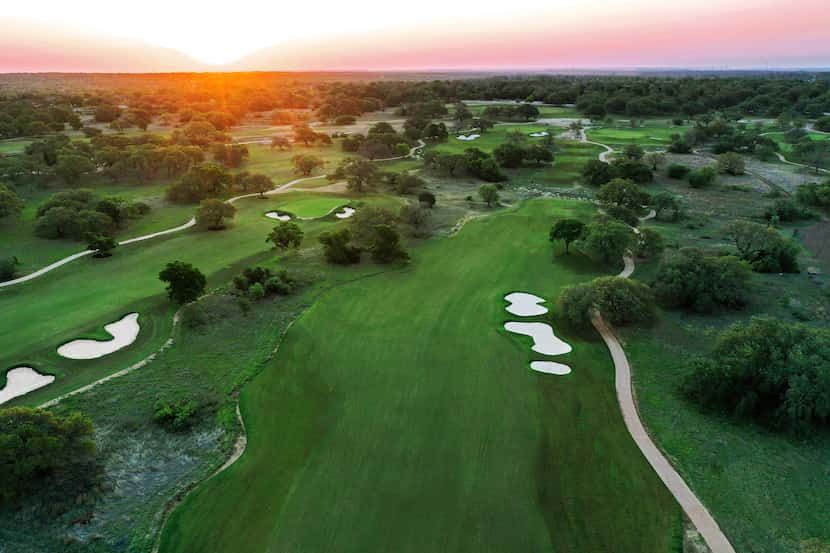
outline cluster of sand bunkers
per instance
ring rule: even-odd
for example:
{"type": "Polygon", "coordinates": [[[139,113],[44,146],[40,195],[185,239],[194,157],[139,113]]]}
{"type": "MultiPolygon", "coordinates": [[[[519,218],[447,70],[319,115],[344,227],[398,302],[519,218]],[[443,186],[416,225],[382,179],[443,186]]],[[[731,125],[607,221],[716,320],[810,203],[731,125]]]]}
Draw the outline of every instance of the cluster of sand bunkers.
{"type": "MultiPolygon", "coordinates": [[[[521,322],[509,321],[504,324],[504,328],[509,332],[528,336],[533,339],[532,350],[540,354],[552,356],[567,354],[572,351],[571,346],[556,336],[551,325],[541,322],[521,322]]],[[[548,309],[540,304],[545,303],[544,299],[529,293],[519,292],[514,292],[503,297],[510,304],[505,308],[508,313],[520,317],[534,317],[548,313],[548,309]]],[[[571,368],[565,364],[549,361],[532,361],[530,367],[534,371],[557,375],[566,375],[571,372],[571,368]]]]}
{"type": "MultiPolygon", "coordinates": [[[[139,313],[129,313],[120,319],[105,326],[105,331],[113,337],[109,340],[79,339],[68,342],[58,347],[57,354],[65,358],[75,360],[88,360],[100,358],[109,355],[130,345],[137,339],[140,329],[138,321],[139,313]]],[[[6,374],[6,384],[0,391],[0,404],[4,403],[50,384],[56,379],[53,375],[39,373],[34,368],[27,366],[20,366],[10,369],[6,374]]]]}
{"type": "MultiPolygon", "coordinates": [[[[283,222],[289,221],[293,218],[290,214],[278,211],[269,211],[265,213],[265,217],[277,220],[283,222]]],[[[346,219],[352,217],[356,211],[354,208],[348,206],[344,206],[341,208],[334,208],[339,210],[334,213],[335,217],[339,219],[346,219]]],[[[303,218],[297,218],[302,220],[303,218]]]]}

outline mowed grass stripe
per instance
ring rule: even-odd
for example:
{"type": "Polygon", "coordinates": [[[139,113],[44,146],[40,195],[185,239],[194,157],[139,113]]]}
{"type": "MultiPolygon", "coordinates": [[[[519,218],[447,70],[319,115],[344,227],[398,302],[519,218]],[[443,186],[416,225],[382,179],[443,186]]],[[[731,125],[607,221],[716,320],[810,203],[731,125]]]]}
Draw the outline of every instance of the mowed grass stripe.
{"type": "Polygon", "coordinates": [[[592,215],[589,204],[534,200],[517,210],[470,222],[456,237],[428,243],[416,250],[411,268],[351,283],[328,292],[291,327],[275,360],[242,391],[241,406],[250,437],[246,454],[228,470],[200,487],[172,514],[162,539],[162,552],[280,552],[565,551],[670,552],[680,527],[679,509],[628,436],[621,419],[613,390],[613,369],[606,349],[594,334],[583,335],[556,323],[556,328],[575,350],[555,359],[573,366],[573,374],[563,379],[530,371],[530,341],[505,332],[504,293],[524,289],[554,300],[562,286],[584,281],[602,272],[579,254],[552,258],[547,232],[554,217],[592,215]]]}

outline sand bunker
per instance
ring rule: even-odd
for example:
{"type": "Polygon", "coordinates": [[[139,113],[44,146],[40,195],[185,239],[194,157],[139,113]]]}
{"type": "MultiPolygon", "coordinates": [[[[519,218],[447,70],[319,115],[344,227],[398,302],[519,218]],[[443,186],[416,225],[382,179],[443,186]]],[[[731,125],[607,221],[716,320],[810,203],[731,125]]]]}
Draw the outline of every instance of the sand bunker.
{"type": "Polygon", "coordinates": [[[138,313],[130,313],[119,320],[104,326],[105,331],[113,336],[112,340],[104,341],[85,339],[74,340],[59,347],[57,351],[59,355],[69,359],[92,359],[99,358],[119,350],[133,343],[139,334],[138,313]]]}
{"type": "Polygon", "coordinates": [[[545,303],[545,300],[532,294],[520,292],[515,292],[505,296],[504,299],[511,304],[504,308],[510,313],[517,316],[526,317],[542,315],[548,312],[547,308],[537,304],[545,303]]]}
{"type": "Polygon", "coordinates": [[[350,218],[355,212],[355,209],[354,209],[350,207],[344,207],[342,211],[341,212],[337,212],[335,213],[335,217],[342,219],[350,218]]]}
{"type": "Polygon", "coordinates": [[[470,135],[461,135],[457,136],[457,139],[463,141],[470,141],[475,140],[481,136],[478,134],[472,134],[470,135]]]}
{"type": "Polygon", "coordinates": [[[546,361],[533,361],[530,365],[532,370],[548,374],[561,375],[566,375],[571,373],[571,368],[566,365],[554,362],[546,361]]]}
{"type": "Polygon", "coordinates": [[[542,137],[547,136],[550,134],[546,131],[543,131],[539,132],[532,133],[528,136],[533,137],[542,137]]]}
{"type": "Polygon", "coordinates": [[[32,367],[24,366],[20,366],[12,369],[6,373],[6,384],[4,388],[0,389],[0,405],[12,399],[23,395],[52,383],[56,378],[52,375],[44,375],[37,372],[32,367]]]}
{"type": "Polygon", "coordinates": [[[504,327],[507,331],[532,337],[534,341],[532,348],[537,353],[548,355],[559,355],[569,353],[572,349],[570,345],[556,337],[551,326],[545,323],[535,322],[505,322],[504,327]]]}
{"type": "Polygon", "coordinates": [[[280,221],[288,221],[291,219],[290,215],[285,214],[281,214],[275,211],[272,211],[265,213],[266,217],[280,221]]]}

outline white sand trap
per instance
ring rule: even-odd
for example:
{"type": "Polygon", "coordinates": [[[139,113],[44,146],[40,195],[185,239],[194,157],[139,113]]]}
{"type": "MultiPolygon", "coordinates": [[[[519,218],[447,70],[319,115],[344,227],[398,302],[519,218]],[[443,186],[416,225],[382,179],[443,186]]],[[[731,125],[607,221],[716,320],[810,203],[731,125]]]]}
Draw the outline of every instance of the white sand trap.
{"type": "Polygon", "coordinates": [[[457,139],[463,141],[470,141],[475,140],[481,136],[478,134],[471,134],[469,135],[461,135],[457,136],[457,139]]]}
{"type": "Polygon", "coordinates": [[[57,350],[58,354],[69,359],[92,359],[99,358],[119,350],[133,343],[139,334],[138,313],[130,313],[119,320],[104,326],[105,331],[113,336],[113,340],[103,341],[88,339],[75,340],[62,345],[57,350]]]}
{"type": "Polygon", "coordinates": [[[504,299],[511,304],[504,308],[510,313],[517,316],[526,317],[542,315],[548,312],[547,308],[537,304],[545,303],[545,300],[535,295],[521,292],[515,292],[505,296],[504,299]]]}
{"type": "Polygon", "coordinates": [[[350,218],[355,212],[355,209],[354,209],[350,207],[344,207],[342,211],[340,212],[335,213],[335,217],[342,219],[350,218]]]}
{"type": "Polygon", "coordinates": [[[506,322],[504,327],[507,331],[532,337],[534,341],[533,350],[538,353],[548,355],[559,355],[568,353],[573,350],[570,345],[556,337],[551,326],[545,323],[535,322],[506,322]]]}
{"type": "Polygon", "coordinates": [[[554,362],[546,361],[533,361],[530,365],[532,370],[548,374],[561,375],[566,375],[571,373],[571,368],[566,365],[554,362]]]}
{"type": "Polygon", "coordinates": [[[542,137],[547,136],[550,134],[546,131],[543,131],[539,132],[532,133],[528,136],[533,137],[542,137]]]}
{"type": "Polygon", "coordinates": [[[0,389],[0,405],[12,399],[26,394],[52,383],[56,378],[52,375],[44,375],[37,372],[32,367],[24,366],[20,366],[12,369],[6,373],[6,384],[4,388],[0,389]]]}
{"type": "Polygon", "coordinates": [[[285,222],[286,221],[288,221],[292,218],[288,215],[282,215],[279,213],[275,211],[272,211],[265,213],[265,216],[272,219],[285,222]]]}

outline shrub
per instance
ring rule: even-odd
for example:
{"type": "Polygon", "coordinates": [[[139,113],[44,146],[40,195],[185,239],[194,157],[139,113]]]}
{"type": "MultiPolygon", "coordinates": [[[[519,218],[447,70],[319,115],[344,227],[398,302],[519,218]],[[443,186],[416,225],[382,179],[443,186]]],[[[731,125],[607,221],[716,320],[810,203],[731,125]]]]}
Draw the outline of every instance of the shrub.
{"type": "Polygon", "coordinates": [[[685,179],[691,170],[689,167],[681,164],[670,164],[667,169],[667,175],[669,178],[676,179],[680,180],[685,179]]]}
{"type": "Polygon", "coordinates": [[[717,172],[714,167],[708,166],[690,172],[687,176],[688,184],[694,188],[700,188],[712,185],[715,181],[717,177],[717,172]]]}
{"type": "Polygon", "coordinates": [[[801,206],[791,199],[787,198],[777,199],[772,205],[766,207],[763,214],[764,219],[771,221],[774,219],[784,222],[791,222],[810,219],[816,217],[813,212],[801,206]]]}
{"type": "Polygon", "coordinates": [[[375,225],[374,234],[370,247],[373,260],[378,263],[391,263],[397,261],[405,261],[409,259],[409,256],[400,243],[400,237],[396,229],[390,225],[375,225]]]}
{"type": "Polygon", "coordinates": [[[0,259],[0,282],[13,279],[17,272],[17,266],[19,265],[19,261],[17,257],[14,256],[10,258],[0,259]]]}
{"type": "Polygon", "coordinates": [[[429,208],[433,208],[436,202],[436,198],[434,194],[428,191],[424,191],[418,194],[418,198],[419,202],[429,208]]]}
{"type": "Polygon", "coordinates": [[[721,410],[738,417],[742,417],[781,428],[804,432],[814,427],[830,423],[830,380],[826,367],[830,366],[830,332],[824,329],[815,329],[802,324],[792,324],[766,317],[754,317],[747,323],[734,325],[721,333],[711,355],[699,357],[690,363],[689,370],[681,388],[688,397],[703,407],[721,410]]]}
{"type": "Polygon", "coordinates": [[[191,400],[182,399],[177,401],[159,400],[154,404],[153,419],[154,422],[166,430],[172,432],[177,432],[187,430],[194,424],[198,410],[198,406],[195,401],[191,400]]]}
{"type": "Polygon", "coordinates": [[[732,175],[743,175],[745,171],[745,161],[740,155],[734,152],[727,152],[722,154],[718,157],[717,166],[720,172],[732,175]]]}
{"type": "Polygon", "coordinates": [[[265,296],[265,289],[262,283],[257,282],[250,285],[248,289],[248,296],[254,301],[262,300],[265,296]]]}
{"type": "Polygon", "coordinates": [[[562,313],[571,323],[584,325],[590,322],[591,312],[596,308],[609,323],[620,325],[653,320],[655,312],[654,295],[649,287],[638,281],[617,277],[601,277],[587,283],[566,287],[560,296],[559,305],[562,313]]]}
{"type": "Polygon", "coordinates": [[[324,255],[327,261],[331,263],[344,265],[349,264],[360,263],[361,248],[354,246],[351,242],[351,232],[347,229],[342,229],[338,231],[326,232],[320,235],[319,240],[324,248],[324,255]]]}

